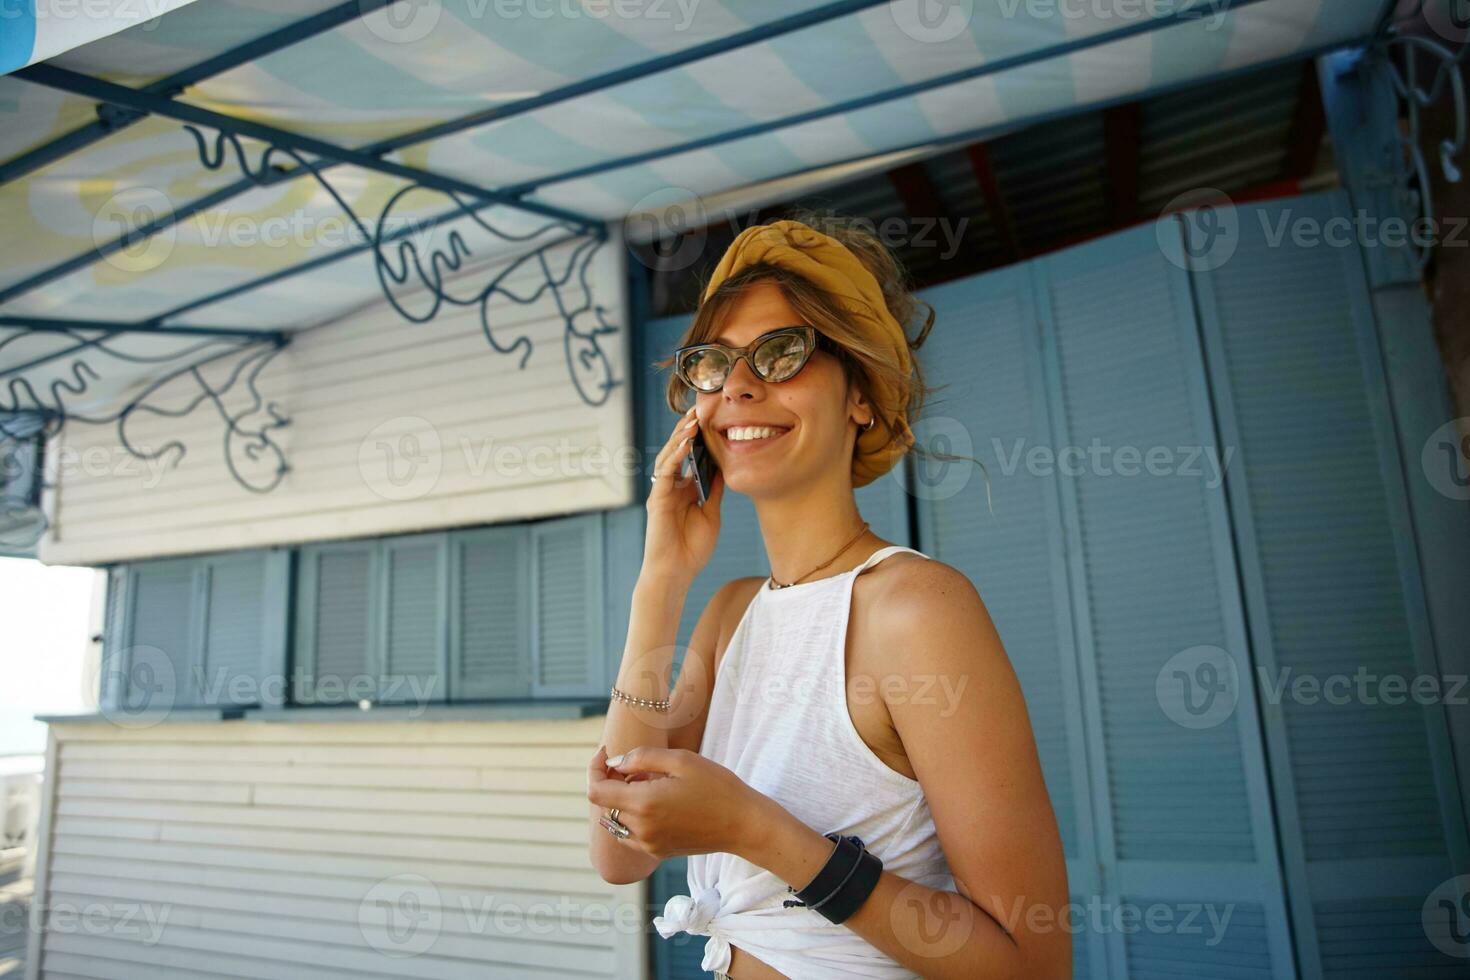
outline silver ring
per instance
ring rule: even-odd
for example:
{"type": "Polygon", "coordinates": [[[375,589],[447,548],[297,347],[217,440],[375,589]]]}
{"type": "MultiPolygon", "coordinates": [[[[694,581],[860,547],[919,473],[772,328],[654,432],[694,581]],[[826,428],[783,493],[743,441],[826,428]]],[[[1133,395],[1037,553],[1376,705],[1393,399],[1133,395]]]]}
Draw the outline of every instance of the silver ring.
{"type": "Polygon", "coordinates": [[[618,818],[619,814],[619,808],[611,808],[606,816],[615,823],[620,822],[618,818]]]}

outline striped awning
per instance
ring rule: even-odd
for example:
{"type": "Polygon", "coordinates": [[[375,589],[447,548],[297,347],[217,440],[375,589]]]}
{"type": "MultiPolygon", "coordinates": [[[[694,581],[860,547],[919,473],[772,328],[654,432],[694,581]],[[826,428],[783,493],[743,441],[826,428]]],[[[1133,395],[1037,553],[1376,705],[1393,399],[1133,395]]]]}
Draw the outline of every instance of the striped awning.
{"type": "Polygon", "coordinates": [[[429,236],[436,248],[459,229],[467,263],[674,203],[895,151],[927,152],[1043,119],[1201,81],[1366,40],[1384,14],[1384,0],[982,0],[954,3],[788,0],[302,0],[90,1],[105,12],[81,25],[42,15],[43,0],[21,0],[19,17],[1,22],[0,163],[0,325],[40,318],[290,331],[331,319],[381,297],[382,287],[363,227],[429,236]],[[157,16],[136,24],[139,8],[157,16]]]}

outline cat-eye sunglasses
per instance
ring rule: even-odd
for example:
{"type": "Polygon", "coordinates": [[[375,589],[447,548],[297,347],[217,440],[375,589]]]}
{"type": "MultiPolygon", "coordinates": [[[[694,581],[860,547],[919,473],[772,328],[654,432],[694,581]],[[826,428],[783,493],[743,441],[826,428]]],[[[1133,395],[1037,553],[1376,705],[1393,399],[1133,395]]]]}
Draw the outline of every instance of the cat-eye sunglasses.
{"type": "Polygon", "coordinates": [[[774,383],[784,382],[799,373],[816,349],[830,345],[825,336],[808,324],[778,328],[762,335],[744,348],[735,348],[715,342],[685,346],[675,350],[674,372],[688,386],[704,393],[716,392],[722,388],[738,360],[744,358],[756,376],[764,381],[774,383]]]}

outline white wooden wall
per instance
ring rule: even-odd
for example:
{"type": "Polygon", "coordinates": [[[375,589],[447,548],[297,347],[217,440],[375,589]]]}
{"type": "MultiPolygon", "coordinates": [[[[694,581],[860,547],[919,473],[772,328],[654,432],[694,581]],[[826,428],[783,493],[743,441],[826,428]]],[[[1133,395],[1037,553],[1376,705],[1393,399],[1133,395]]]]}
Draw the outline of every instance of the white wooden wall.
{"type": "Polygon", "coordinates": [[[639,980],[647,975],[646,884],[610,886],[589,866],[585,766],[595,751],[604,719],[597,717],[574,721],[401,722],[171,722],[133,731],[98,722],[54,725],[35,906],[46,909],[44,928],[32,936],[31,978],[125,980],[212,977],[312,980],[339,978],[611,978],[639,980]]]}
{"type": "MultiPolygon", "coordinates": [[[[520,306],[498,295],[488,307],[496,338],[504,347],[523,335],[535,345],[523,369],[521,351],[498,353],[482,333],[478,306],[445,306],[431,322],[411,323],[385,302],[299,334],[260,375],[260,394],[279,403],[291,424],[273,433],[292,470],[272,492],[256,494],[237,485],[226,468],[223,421],[207,403],[178,419],[136,412],[126,427],[130,443],[153,452],[175,438],[187,444],[187,454],[174,469],[135,459],[122,449],[115,425],[72,424],[48,448],[48,469],[57,485],[42,502],[53,524],[38,553],[44,563],[84,564],[488,523],[627,505],[635,498],[626,455],[632,444],[632,400],[629,392],[625,249],[616,233],[594,254],[587,275],[593,297],[619,331],[598,337],[619,383],[596,407],[583,401],[568,370],[564,321],[547,289],[534,303],[520,306]],[[541,468],[529,454],[497,463],[495,450],[500,447],[548,453],[541,468]],[[390,459],[401,482],[389,480],[390,459]]],[[[162,389],[149,403],[172,410],[199,396],[198,386],[183,378],[162,389]]],[[[506,280],[509,289],[526,297],[546,280],[531,261],[506,280]]],[[[454,295],[476,295],[492,275],[481,268],[452,282],[454,295]]],[[[205,369],[218,385],[235,363],[227,359],[205,369]]],[[[564,270],[569,245],[552,251],[552,267],[564,270]]],[[[239,387],[225,401],[236,406],[250,401],[239,387]]],[[[427,308],[422,294],[405,302],[414,311],[427,308]]],[[[585,332],[594,320],[589,314],[577,322],[585,332]]]]}

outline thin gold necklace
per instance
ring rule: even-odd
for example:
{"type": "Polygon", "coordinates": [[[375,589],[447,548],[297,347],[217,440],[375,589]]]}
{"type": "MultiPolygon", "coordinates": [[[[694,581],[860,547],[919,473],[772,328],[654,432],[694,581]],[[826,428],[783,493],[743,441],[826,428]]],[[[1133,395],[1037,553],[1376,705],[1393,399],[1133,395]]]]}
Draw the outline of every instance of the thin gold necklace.
{"type": "Polygon", "coordinates": [[[780,583],[771,576],[771,588],[776,589],[787,588],[799,582],[830,564],[853,544],[869,528],[869,522],[864,522],[858,533],[851,539],[835,554],[825,562],[810,571],[804,575],[788,583],[780,583]]]}

